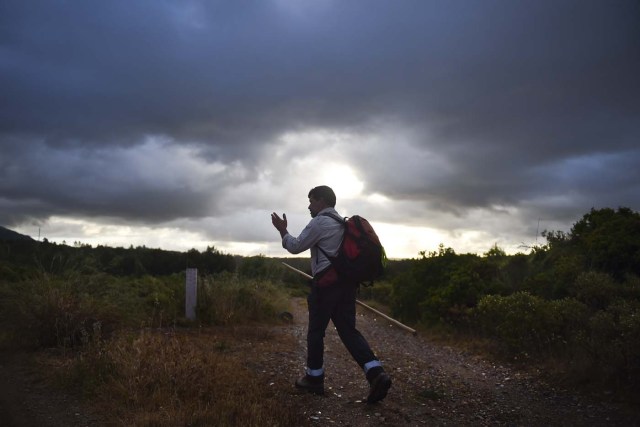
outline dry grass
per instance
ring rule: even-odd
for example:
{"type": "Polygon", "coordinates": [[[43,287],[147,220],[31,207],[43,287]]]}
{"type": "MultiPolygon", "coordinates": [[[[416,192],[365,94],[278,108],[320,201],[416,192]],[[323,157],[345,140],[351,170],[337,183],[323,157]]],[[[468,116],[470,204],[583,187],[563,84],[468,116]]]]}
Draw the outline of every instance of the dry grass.
{"type": "Polygon", "coordinates": [[[109,414],[109,424],[137,426],[285,426],[306,424],[304,419],[277,389],[269,386],[269,380],[256,365],[262,355],[270,349],[293,345],[283,341],[287,337],[273,337],[258,328],[239,327],[209,329],[201,332],[148,330],[132,335],[122,335],[86,350],[72,361],[59,359],[57,371],[63,380],[83,385],[94,397],[96,404],[100,401],[100,411],[109,414]]]}
{"type": "Polygon", "coordinates": [[[175,277],[166,283],[155,278],[119,279],[102,276],[51,277],[41,275],[18,286],[0,286],[0,325],[6,326],[0,334],[0,340],[17,347],[24,346],[41,350],[40,361],[44,364],[47,375],[66,390],[76,390],[93,402],[105,416],[105,425],[156,426],[284,426],[304,424],[296,409],[292,407],[284,389],[271,386],[274,378],[267,378],[260,364],[268,357],[277,364],[278,351],[284,346],[295,346],[270,332],[280,312],[288,308],[288,298],[282,288],[268,281],[242,280],[232,274],[203,279],[199,292],[198,322],[187,322],[189,329],[159,329],[165,324],[179,324],[176,307],[183,306],[175,277]],[[151,326],[140,330],[138,325],[151,326]],[[197,325],[218,325],[203,328],[197,325]]]}

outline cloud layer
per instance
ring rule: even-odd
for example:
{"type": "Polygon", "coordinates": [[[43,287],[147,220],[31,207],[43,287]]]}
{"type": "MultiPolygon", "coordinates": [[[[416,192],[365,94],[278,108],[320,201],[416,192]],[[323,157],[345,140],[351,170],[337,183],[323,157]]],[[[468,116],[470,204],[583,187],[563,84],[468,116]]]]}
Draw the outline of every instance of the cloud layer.
{"type": "MultiPolygon", "coordinates": [[[[389,237],[403,225],[458,244],[461,251],[500,241],[507,245],[534,238],[539,219],[547,227],[568,227],[591,207],[640,207],[640,84],[640,6],[634,1],[439,2],[339,1],[174,2],[114,1],[27,2],[6,0],[0,8],[0,224],[16,228],[46,225],[51,231],[65,219],[83,223],[173,230],[224,246],[278,251],[267,213],[285,209],[300,229],[306,221],[306,193],[312,186],[333,181],[344,214],[359,212],[390,226],[389,237]]],[[[81,227],[75,231],[78,238],[90,238],[81,227]]]]}

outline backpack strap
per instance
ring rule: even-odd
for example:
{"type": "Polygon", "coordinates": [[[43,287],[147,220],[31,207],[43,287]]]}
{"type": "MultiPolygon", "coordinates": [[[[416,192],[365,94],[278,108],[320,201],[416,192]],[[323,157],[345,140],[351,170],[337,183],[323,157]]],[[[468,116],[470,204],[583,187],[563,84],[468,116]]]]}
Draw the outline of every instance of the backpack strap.
{"type": "MultiPolygon", "coordinates": [[[[341,223],[344,227],[346,224],[346,218],[343,218],[333,214],[333,213],[326,212],[319,215],[324,216],[326,216],[332,218],[337,221],[341,223]]],[[[318,244],[317,247],[331,263],[331,258],[327,253],[326,251],[322,249],[318,244]]],[[[317,259],[316,262],[318,261],[317,259]]]]}
{"type": "Polygon", "coordinates": [[[330,217],[343,224],[345,224],[347,220],[348,219],[344,218],[338,216],[334,214],[329,212],[326,212],[319,215],[324,216],[330,217]]]}

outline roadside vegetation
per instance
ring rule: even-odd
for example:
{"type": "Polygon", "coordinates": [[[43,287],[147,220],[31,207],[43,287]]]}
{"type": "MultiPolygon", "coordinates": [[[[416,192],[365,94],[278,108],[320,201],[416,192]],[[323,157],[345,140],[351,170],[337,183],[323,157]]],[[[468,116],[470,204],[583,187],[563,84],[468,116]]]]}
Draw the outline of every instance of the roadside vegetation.
{"type": "Polygon", "coordinates": [[[569,232],[545,231],[546,245],[530,247],[529,252],[508,256],[496,245],[483,255],[459,254],[441,245],[437,251],[425,252],[402,271],[390,278],[388,294],[393,314],[403,321],[429,328],[449,331],[462,339],[485,339],[495,356],[530,365],[548,368],[550,373],[572,383],[625,392],[631,397],[637,390],[640,367],[640,214],[626,208],[592,210],[575,223],[569,232]]]}
{"type": "MultiPolygon", "coordinates": [[[[230,426],[303,425],[299,412],[264,388],[264,380],[246,364],[248,356],[260,346],[277,346],[280,338],[271,336],[265,327],[282,321],[280,314],[288,309],[289,295],[282,284],[256,278],[256,269],[248,267],[266,264],[264,257],[249,260],[240,271],[224,271],[199,277],[197,322],[184,319],[185,275],[181,273],[154,276],[146,274],[116,275],[105,272],[84,272],[78,268],[80,257],[71,262],[63,257],[55,257],[64,268],[39,262],[33,270],[3,259],[4,271],[22,270],[23,277],[4,275],[0,281],[0,348],[5,351],[30,351],[52,383],[81,395],[101,406],[103,412],[111,414],[114,424],[138,426],[212,425],[230,426]],[[42,265],[55,266],[54,272],[42,265]]],[[[84,251],[88,249],[65,247],[61,252],[75,258],[74,249],[84,251]]]]}
{"type": "MultiPolygon", "coordinates": [[[[248,355],[262,345],[279,345],[263,326],[282,322],[291,296],[306,295],[305,279],[282,267],[278,258],[229,256],[212,249],[182,253],[143,248],[106,248],[19,240],[0,242],[0,347],[5,351],[31,351],[46,368],[52,381],[98,402],[111,402],[108,409],[122,424],[147,426],[194,425],[302,425],[297,410],[271,394],[247,362],[248,355]],[[184,267],[199,268],[197,322],[184,319],[184,267]]],[[[484,255],[458,254],[443,245],[433,252],[422,252],[417,259],[391,261],[381,282],[361,289],[360,299],[368,300],[401,321],[427,331],[437,331],[460,343],[481,341],[492,356],[528,366],[539,366],[568,383],[598,387],[629,396],[638,391],[636,379],[640,373],[640,214],[625,208],[592,210],[575,223],[569,232],[545,231],[546,244],[527,248],[525,253],[508,255],[495,244],[484,255]]],[[[308,271],[307,259],[288,259],[297,268],[308,271]]]]}

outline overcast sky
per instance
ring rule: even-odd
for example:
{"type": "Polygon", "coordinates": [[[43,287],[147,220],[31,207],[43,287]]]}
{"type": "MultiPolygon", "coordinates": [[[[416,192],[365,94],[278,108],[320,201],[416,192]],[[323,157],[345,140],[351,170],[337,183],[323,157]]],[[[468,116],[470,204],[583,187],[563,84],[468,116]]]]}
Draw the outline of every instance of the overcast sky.
{"type": "Polygon", "coordinates": [[[261,0],[257,1],[3,0],[0,6],[0,225],[49,240],[118,246],[138,245],[183,250],[213,246],[229,254],[285,256],[269,213],[287,213],[290,233],[297,235],[310,219],[307,209],[309,188],[326,183],[336,190],[341,215],[361,214],[374,224],[391,258],[413,258],[442,244],[460,253],[484,253],[496,244],[508,252],[527,251],[521,246],[542,243],[541,230],[567,230],[592,208],[625,206],[640,211],[640,5],[639,1],[443,0],[261,0]]]}

